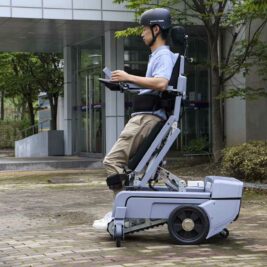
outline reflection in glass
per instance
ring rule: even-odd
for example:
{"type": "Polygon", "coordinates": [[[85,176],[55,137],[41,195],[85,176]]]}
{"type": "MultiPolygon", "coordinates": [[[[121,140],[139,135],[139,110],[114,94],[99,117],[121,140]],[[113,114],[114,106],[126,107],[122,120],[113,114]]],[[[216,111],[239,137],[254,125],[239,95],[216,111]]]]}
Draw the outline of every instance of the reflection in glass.
{"type": "Polygon", "coordinates": [[[102,39],[100,38],[90,42],[90,47],[82,48],[80,51],[81,58],[80,59],[80,66],[79,77],[80,85],[81,101],[80,105],[81,123],[80,135],[81,137],[80,143],[81,147],[81,152],[94,153],[101,153],[103,148],[102,141],[103,143],[102,132],[102,122],[103,96],[102,98],[103,91],[98,80],[101,76],[102,68],[103,70],[102,57],[102,39]]]}

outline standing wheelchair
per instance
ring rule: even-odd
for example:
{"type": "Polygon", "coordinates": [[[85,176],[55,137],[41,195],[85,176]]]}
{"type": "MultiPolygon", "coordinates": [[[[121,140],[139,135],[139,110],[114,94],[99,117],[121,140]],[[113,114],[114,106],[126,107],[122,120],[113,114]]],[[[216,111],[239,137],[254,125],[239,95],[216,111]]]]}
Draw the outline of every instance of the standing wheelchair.
{"type": "MultiPolygon", "coordinates": [[[[164,158],[179,134],[178,122],[180,118],[181,104],[186,98],[186,87],[187,79],[184,73],[184,68],[186,60],[186,51],[183,55],[177,55],[177,60],[173,70],[168,88],[160,100],[160,105],[165,108],[169,115],[167,121],[156,125],[135,154],[129,161],[125,173],[116,175],[107,179],[107,184],[111,189],[124,183],[124,190],[117,194],[114,201],[112,215],[112,221],[108,224],[107,231],[114,239],[117,247],[121,247],[121,242],[128,234],[166,224],[171,238],[178,244],[192,245],[200,243],[213,236],[219,234],[225,238],[230,234],[226,227],[238,218],[240,210],[243,188],[243,182],[231,177],[211,176],[205,177],[203,181],[190,181],[186,182],[163,167],[164,158]]],[[[111,90],[137,92],[141,89],[137,85],[126,83],[116,83],[106,79],[98,79],[111,90]]],[[[173,40],[179,43],[184,43],[185,51],[187,46],[187,36],[182,27],[173,27],[172,32],[173,40]]]]}

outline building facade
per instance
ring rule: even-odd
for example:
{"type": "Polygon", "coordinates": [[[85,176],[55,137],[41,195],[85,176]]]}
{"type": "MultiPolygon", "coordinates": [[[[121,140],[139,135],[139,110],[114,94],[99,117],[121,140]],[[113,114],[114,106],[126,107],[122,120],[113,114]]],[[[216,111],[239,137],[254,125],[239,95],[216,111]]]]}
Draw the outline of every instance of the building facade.
{"type": "MultiPolygon", "coordinates": [[[[103,76],[102,71],[105,65],[112,69],[124,69],[134,74],[144,75],[146,67],[149,51],[138,38],[116,39],[113,34],[118,30],[134,25],[134,13],[129,11],[122,5],[114,4],[112,0],[0,0],[0,51],[47,52],[62,52],[64,56],[64,98],[59,100],[58,128],[64,132],[65,155],[102,155],[108,151],[116,140],[131,112],[131,95],[126,95],[103,88],[98,82],[98,78],[103,76]]],[[[208,51],[204,33],[200,39],[201,29],[190,28],[190,45],[189,56],[195,57],[197,64],[188,66],[188,99],[181,122],[182,133],[178,139],[174,149],[183,149],[190,145],[191,140],[201,140],[209,145],[211,137],[210,120],[209,69],[205,63],[208,56],[208,51]]],[[[226,132],[232,139],[237,138],[230,133],[235,132],[235,122],[226,124],[226,132]]],[[[237,121],[243,120],[246,114],[240,112],[240,118],[235,112],[237,121]]],[[[231,105],[228,110],[239,107],[235,105],[231,105]]],[[[238,143],[238,140],[230,141],[229,144],[238,143]]]]}

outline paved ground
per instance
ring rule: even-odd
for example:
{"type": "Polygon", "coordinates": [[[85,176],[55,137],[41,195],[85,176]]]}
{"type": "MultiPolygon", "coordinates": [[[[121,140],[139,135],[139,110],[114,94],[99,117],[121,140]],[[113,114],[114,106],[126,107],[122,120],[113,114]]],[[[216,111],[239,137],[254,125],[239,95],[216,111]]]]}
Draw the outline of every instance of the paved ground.
{"type": "Polygon", "coordinates": [[[229,227],[230,235],[228,239],[216,237],[201,245],[195,246],[180,246],[173,243],[170,239],[166,226],[128,236],[122,248],[117,248],[107,233],[99,233],[94,231],[91,226],[93,220],[110,210],[112,205],[112,195],[105,187],[103,170],[93,170],[91,171],[23,172],[0,172],[0,266],[39,266],[124,266],[211,266],[267,266],[267,205],[266,194],[261,194],[249,191],[245,195],[239,220],[229,227]]]}

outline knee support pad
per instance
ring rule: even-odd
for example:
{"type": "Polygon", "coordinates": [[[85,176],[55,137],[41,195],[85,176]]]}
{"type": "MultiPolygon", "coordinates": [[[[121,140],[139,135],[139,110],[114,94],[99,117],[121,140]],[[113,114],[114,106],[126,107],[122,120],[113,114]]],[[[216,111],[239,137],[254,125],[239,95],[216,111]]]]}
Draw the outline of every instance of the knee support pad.
{"type": "Polygon", "coordinates": [[[120,189],[124,186],[130,185],[129,184],[129,178],[127,174],[115,174],[107,177],[106,181],[108,186],[111,190],[116,190],[120,189]]]}

